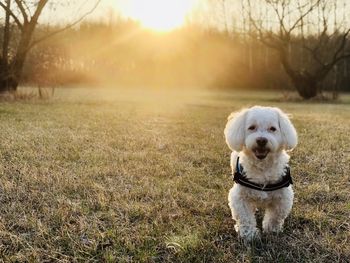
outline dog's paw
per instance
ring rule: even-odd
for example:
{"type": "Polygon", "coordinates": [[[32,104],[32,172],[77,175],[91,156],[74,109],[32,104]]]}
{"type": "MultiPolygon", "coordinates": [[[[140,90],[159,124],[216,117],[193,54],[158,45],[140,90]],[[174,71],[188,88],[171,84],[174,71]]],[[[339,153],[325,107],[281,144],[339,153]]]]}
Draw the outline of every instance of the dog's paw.
{"type": "Polygon", "coordinates": [[[283,231],[283,222],[279,223],[273,222],[263,222],[263,232],[267,234],[270,233],[278,233],[283,231]]]}
{"type": "Polygon", "coordinates": [[[261,235],[260,232],[260,230],[255,227],[241,227],[243,226],[239,227],[239,232],[238,230],[239,235],[244,241],[251,242],[255,240],[259,240],[261,235]]]}

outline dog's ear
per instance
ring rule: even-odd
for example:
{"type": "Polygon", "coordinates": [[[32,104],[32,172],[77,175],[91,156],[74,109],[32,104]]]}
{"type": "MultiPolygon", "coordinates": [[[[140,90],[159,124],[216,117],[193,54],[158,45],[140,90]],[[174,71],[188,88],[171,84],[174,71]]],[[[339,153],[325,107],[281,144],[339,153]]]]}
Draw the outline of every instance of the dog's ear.
{"type": "Polygon", "coordinates": [[[296,147],[298,140],[296,131],[288,116],[283,112],[280,109],[276,108],[277,111],[279,115],[279,124],[283,140],[283,143],[286,149],[287,150],[291,150],[296,147]]]}
{"type": "Polygon", "coordinates": [[[244,145],[245,141],[245,121],[248,110],[244,109],[245,110],[243,110],[239,112],[230,113],[232,114],[228,117],[228,121],[225,128],[224,132],[226,140],[226,142],[230,149],[238,152],[241,151],[244,145]]]}

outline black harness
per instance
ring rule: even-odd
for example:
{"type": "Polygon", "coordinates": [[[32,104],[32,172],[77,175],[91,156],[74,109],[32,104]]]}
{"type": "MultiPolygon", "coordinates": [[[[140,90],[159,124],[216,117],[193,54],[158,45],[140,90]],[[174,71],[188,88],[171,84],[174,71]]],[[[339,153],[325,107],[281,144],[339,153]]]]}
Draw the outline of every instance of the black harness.
{"type": "Polygon", "coordinates": [[[292,179],[290,172],[290,168],[287,164],[284,168],[284,173],[281,181],[277,183],[264,185],[255,183],[248,180],[245,175],[246,175],[242,165],[239,162],[239,157],[237,157],[236,168],[236,169],[233,175],[233,179],[236,183],[244,186],[249,188],[261,191],[272,191],[287,187],[292,184],[293,184],[292,179]]]}

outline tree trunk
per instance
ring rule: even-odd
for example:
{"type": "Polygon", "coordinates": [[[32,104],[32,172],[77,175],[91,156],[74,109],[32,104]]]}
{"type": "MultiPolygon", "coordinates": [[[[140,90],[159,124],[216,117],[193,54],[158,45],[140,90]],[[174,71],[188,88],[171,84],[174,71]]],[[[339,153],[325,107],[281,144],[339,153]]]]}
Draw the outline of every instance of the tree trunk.
{"type": "MultiPolygon", "coordinates": [[[[5,11],[5,21],[3,35],[2,52],[0,62],[0,93],[2,93],[8,91],[11,83],[10,79],[8,54],[10,38],[10,13],[7,11],[5,11]]],[[[8,0],[6,2],[6,6],[9,10],[10,8],[11,2],[12,1],[8,0]]]]}
{"type": "MultiPolygon", "coordinates": [[[[4,42],[3,50],[4,54],[0,64],[0,93],[9,92],[16,92],[22,74],[24,63],[26,59],[29,49],[30,49],[31,39],[37,23],[39,17],[48,0],[41,0],[37,2],[37,7],[33,15],[30,20],[27,20],[27,15],[24,19],[21,29],[21,35],[15,55],[11,62],[8,61],[8,47],[10,35],[9,27],[10,25],[10,15],[9,11],[6,11],[6,17],[4,33],[4,42]]],[[[7,0],[7,9],[9,9],[11,0],[7,0]]]]}
{"type": "Polygon", "coordinates": [[[11,92],[16,92],[22,74],[24,63],[26,59],[27,55],[29,49],[28,49],[35,26],[30,23],[25,26],[21,36],[16,52],[15,56],[11,63],[3,64],[1,71],[0,78],[0,93],[11,92]]]}
{"type": "Polygon", "coordinates": [[[294,70],[291,66],[287,57],[287,53],[285,48],[281,48],[279,51],[281,62],[285,70],[285,71],[290,78],[294,86],[300,96],[304,99],[310,99],[314,97],[318,94],[318,86],[320,79],[312,75],[306,71],[302,71],[294,70]]]}
{"type": "Polygon", "coordinates": [[[24,63],[27,55],[27,51],[23,50],[23,52],[17,52],[16,56],[13,61],[9,64],[5,65],[4,63],[1,68],[0,79],[0,93],[12,92],[16,91],[22,74],[23,68],[24,63]]]}
{"type": "Polygon", "coordinates": [[[13,92],[15,92],[17,88],[19,82],[18,81],[12,73],[11,74],[9,68],[5,69],[1,68],[2,71],[0,75],[0,93],[13,92]]]}
{"type": "Polygon", "coordinates": [[[306,76],[302,74],[298,74],[297,76],[290,76],[293,84],[298,93],[302,98],[307,100],[312,98],[316,96],[318,93],[318,82],[313,78],[309,76],[306,76]]]}
{"type": "MultiPolygon", "coordinates": [[[[3,66],[7,66],[8,64],[8,54],[10,38],[10,13],[6,11],[5,14],[5,22],[3,36],[2,56],[2,58],[1,62],[3,66]]],[[[7,0],[6,3],[7,8],[10,9],[11,5],[11,1],[9,0],[7,0]]]]}

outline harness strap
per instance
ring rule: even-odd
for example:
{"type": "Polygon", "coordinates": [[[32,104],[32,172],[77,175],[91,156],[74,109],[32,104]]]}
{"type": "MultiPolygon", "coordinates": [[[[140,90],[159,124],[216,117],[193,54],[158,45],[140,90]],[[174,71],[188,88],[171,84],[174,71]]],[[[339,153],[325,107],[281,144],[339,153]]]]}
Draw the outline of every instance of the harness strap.
{"type": "Polygon", "coordinates": [[[272,191],[287,187],[292,184],[293,184],[289,165],[285,166],[284,170],[284,174],[282,175],[282,179],[280,182],[272,184],[265,185],[252,182],[247,179],[244,172],[243,167],[239,162],[239,157],[237,157],[236,168],[236,170],[233,177],[234,182],[249,188],[261,191],[272,191]]]}

